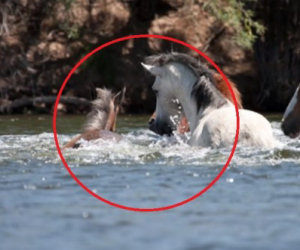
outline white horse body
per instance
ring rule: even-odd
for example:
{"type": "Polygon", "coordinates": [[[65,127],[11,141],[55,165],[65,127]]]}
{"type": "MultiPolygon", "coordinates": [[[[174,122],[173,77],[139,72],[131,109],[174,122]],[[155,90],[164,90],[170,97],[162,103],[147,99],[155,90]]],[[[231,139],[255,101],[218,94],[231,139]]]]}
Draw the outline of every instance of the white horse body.
{"type": "MultiPolygon", "coordinates": [[[[233,144],[236,132],[236,113],[233,104],[229,104],[224,107],[214,110],[202,118],[196,128],[192,133],[190,141],[190,144],[194,146],[201,146],[206,147],[210,146],[215,147],[223,147],[232,146],[233,144]]],[[[274,141],[271,126],[267,119],[261,115],[250,110],[240,109],[239,112],[240,121],[239,144],[245,146],[256,146],[269,148],[274,146],[274,141]]]]}
{"type": "MultiPolygon", "coordinates": [[[[150,58],[155,62],[150,65],[142,65],[156,77],[152,89],[158,93],[156,110],[157,114],[156,122],[161,122],[158,118],[164,116],[159,113],[164,109],[164,114],[168,113],[165,106],[157,107],[161,103],[165,103],[172,98],[177,98],[181,104],[189,124],[191,131],[190,145],[207,147],[209,146],[213,147],[232,146],[233,144],[236,132],[236,113],[233,104],[222,95],[214,86],[209,76],[209,72],[202,68],[195,69],[197,62],[192,61],[188,56],[180,54],[173,54],[169,55],[164,55],[150,58]],[[189,59],[191,62],[186,63],[189,59]]],[[[240,121],[239,144],[248,146],[272,148],[275,144],[271,126],[267,119],[255,112],[249,110],[241,109],[239,111],[240,121]]]]}

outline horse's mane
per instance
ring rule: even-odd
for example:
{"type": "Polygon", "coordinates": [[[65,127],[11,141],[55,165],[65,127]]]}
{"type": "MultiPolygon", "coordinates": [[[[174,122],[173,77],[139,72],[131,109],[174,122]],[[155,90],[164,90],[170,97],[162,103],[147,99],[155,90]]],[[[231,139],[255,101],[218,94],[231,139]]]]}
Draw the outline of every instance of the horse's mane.
{"type": "Polygon", "coordinates": [[[97,93],[97,97],[92,103],[92,109],[87,116],[87,120],[83,128],[84,131],[98,129],[102,130],[105,129],[105,128],[110,110],[111,106],[110,107],[112,97],[112,93],[110,90],[106,89],[102,89],[98,88],[97,90],[96,88],[97,93]]]}
{"type": "Polygon", "coordinates": [[[147,64],[160,67],[165,65],[169,63],[175,62],[180,63],[187,66],[194,72],[197,77],[198,78],[204,75],[208,77],[213,82],[215,81],[211,72],[206,66],[199,63],[196,59],[191,56],[182,53],[172,52],[173,53],[155,55],[146,57],[145,62],[147,64]]]}
{"type": "MultiPolygon", "coordinates": [[[[229,89],[226,83],[226,82],[223,78],[219,73],[215,73],[213,76],[215,80],[216,84],[216,86],[221,93],[228,99],[233,103],[234,103],[233,98],[229,89]]],[[[239,91],[236,86],[236,84],[229,80],[229,81],[237,102],[238,108],[243,108],[242,101],[241,93],[239,91]]]]}
{"type": "MultiPolygon", "coordinates": [[[[146,63],[151,65],[160,67],[169,63],[176,62],[185,65],[192,70],[195,75],[199,79],[204,75],[216,88],[224,96],[233,103],[233,99],[230,91],[226,83],[221,75],[217,73],[212,71],[207,67],[203,65],[193,57],[186,54],[178,53],[174,52],[167,54],[161,54],[147,57],[145,61],[146,63]]],[[[205,86],[196,82],[193,88],[193,92],[191,93],[195,96],[197,103],[197,107],[201,106],[200,101],[208,102],[207,98],[211,98],[207,92],[209,88],[208,84],[204,83],[205,86]],[[203,88],[206,88],[204,95],[203,94],[203,88]]],[[[236,86],[233,82],[229,81],[236,98],[239,108],[243,108],[242,107],[241,95],[236,86]]]]}

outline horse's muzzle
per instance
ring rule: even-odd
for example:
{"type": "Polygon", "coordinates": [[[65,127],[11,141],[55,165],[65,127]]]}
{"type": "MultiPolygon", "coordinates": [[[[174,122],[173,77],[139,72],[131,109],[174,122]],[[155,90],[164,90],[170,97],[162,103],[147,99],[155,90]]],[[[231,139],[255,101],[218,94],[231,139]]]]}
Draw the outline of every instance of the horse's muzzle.
{"type": "Polygon", "coordinates": [[[172,135],[173,130],[169,125],[167,122],[163,122],[158,124],[156,120],[154,119],[150,119],[149,122],[149,129],[154,132],[160,135],[168,135],[168,136],[172,135]]]}
{"type": "Polygon", "coordinates": [[[290,137],[291,138],[295,138],[299,136],[300,132],[299,128],[295,125],[293,125],[297,123],[295,121],[294,123],[286,120],[284,120],[281,125],[281,128],[285,135],[290,137]]]}

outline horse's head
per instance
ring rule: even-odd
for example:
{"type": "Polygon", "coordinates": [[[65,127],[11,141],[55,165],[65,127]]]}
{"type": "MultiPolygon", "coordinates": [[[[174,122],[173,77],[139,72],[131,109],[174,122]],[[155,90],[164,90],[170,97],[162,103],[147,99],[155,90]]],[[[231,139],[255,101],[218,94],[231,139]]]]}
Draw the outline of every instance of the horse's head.
{"type": "Polygon", "coordinates": [[[88,119],[84,127],[84,131],[95,130],[94,129],[115,131],[117,117],[120,107],[124,101],[125,97],[126,88],[124,87],[122,91],[121,91],[116,94],[114,94],[109,90],[102,88],[96,88],[97,94],[97,99],[93,101],[92,106],[92,110],[88,115],[88,119]]]}
{"type": "Polygon", "coordinates": [[[299,85],[294,95],[290,101],[283,116],[281,126],[284,133],[286,135],[292,138],[293,138],[297,137],[300,133],[300,85],[299,85]]]}
{"type": "MultiPolygon", "coordinates": [[[[161,135],[171,135],[174,130],[177,130],[179,125],[184,117],[182,106],[179,101],[176,97],[180,94],[181,88],[180,84],[182,76],[177,71],[177,67],[184,67],[177,63],[176,67],[173,67],[175,63],[171,63],[163,66],[155,66],[146,64],[142,64],[144,68],[156,77],[152,88],[156,95],[156,108],[154,113],[151,117],[149,121],[149,127],[152,131],[161,135]]],[[[182,125],[181,131],[183,127],[182,125]]]]}
{"type": "MultiPolygon", "coordinates": [[[[156,105],[156,109],[154,113],[149,120],[149,129],[159,134],[170,134],[173,132],[170,130],[177,130],[178,133],[184,133],[189,131],[189,125],[187,119],[184,114],[182,106],[178,101],[178,99],[172,98],[171,94],[174,89],[178,90],[181,86],[171,87],[170,81],[173,81],[173,86],[175,86],[175,83],[180,80],[179,77],[192,78],[189,71],[182,69],[184,68],[179,69],[170,67],[171,64],[165,66],[169,67],[161,67],[150,65],[141,64],[148,70],[155,76],[156,76],[156,80],[153,86],[153,90],[157,93],[156,105]],[[185,73],[180,75],[180,70],[185,73]]],[[[221,75],[217,73],[213,73],[211,77],[215,80],[212,82],[215,86],[229,101],[233,102],[233,98],[229,89],[226,83],[221,75]]],[[[236,86],[233,82],[229,81],[231,85],[233,91],[239,108],[242,108],[242,104],[241,95],[236,86]]]]}

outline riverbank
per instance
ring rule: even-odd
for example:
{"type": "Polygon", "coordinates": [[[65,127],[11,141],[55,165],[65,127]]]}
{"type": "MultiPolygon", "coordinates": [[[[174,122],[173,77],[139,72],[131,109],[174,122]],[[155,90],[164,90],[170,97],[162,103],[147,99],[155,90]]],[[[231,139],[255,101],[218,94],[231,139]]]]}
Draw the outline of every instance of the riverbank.
{"type": "MultiPolygon", "coordinates": [[[[89,51],[113,39],[134,34],[156,34],[170,36],[191,44],[211,57],[230,79],[236,83],[243,96],[244,106],[250,109],[267,112],[282,112],[286,106],[300,80],[299,68],[300,64],[299,48],[300,34],[300,1],[278,0],[275,5],[273,0],[255,1],[229,1],[216,0],[210,1],[155,0],[151,1],[89,0],[61,0],[49,1],[45,0],[19,1],[4,0],[0,4],[2,19],[0,23],[0,57],[2,64],[0,71],[0,113],[26,114],[31,113],[51,113],[55,97],[64,79],[73,66],[89,51]],[[265,26],[265,34],[261,34],[265,26]]],[[[124,109],[125,113],[139,114],[152,112],[155,104],[155,98],[150,86],[153,79],[146,74],[140,66],[145,56],[173,51],[189,53],[196,57],[200,56],[176,44],[155,39],[141,39],[136,41],[131,40],[108,47],[94,56],[79,68],[68,84],[63,94],[65,98],[73,99],[73,104],[62,104],[59,110],[63,113],[87,113],[87,107],[76,97],[89,101],[95,98],[95,87],[106,87],[117,91],[127,86],[127,101],[124,109]]]]}

